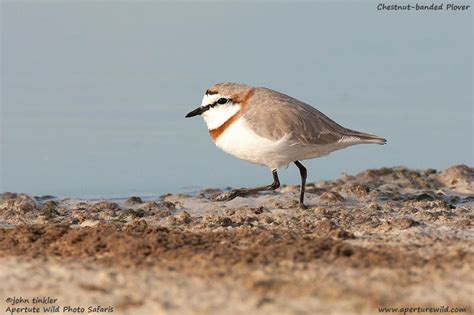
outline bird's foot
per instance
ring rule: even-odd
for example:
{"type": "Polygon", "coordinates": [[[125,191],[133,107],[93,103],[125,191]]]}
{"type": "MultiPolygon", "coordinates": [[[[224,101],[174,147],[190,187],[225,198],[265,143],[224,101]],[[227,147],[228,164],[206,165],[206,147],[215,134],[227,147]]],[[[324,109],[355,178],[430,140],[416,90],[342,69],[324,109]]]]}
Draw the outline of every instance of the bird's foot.
{"type": "Polygon", "coordinates": [[[245,196],[247,193],[245,190],[241,189],[236,189],[228,192],[225,192],[221,193],[214,198],[214,201],[228,201],[232,200],[237,197],[241,196],[245,196]]]}
{"type": "Polygon", "coordinates": [[[308,206],[307,206],[303,203],[299,203],[299,208],[305,210],[309,209],[308,208],[308,206]]]}

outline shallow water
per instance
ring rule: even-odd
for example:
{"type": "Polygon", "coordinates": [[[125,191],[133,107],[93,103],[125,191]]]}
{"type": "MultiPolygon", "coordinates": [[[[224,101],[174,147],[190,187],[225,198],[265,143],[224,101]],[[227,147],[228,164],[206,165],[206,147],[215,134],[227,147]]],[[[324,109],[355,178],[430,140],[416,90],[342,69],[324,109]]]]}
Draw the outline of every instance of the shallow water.
{"type": "MultiPolygon", "coordinates": [[[[335,178],[344,172],[352,174],[368,168],[397,165],[419,168],[445,168],[454,164],[473,164],[472,93],[472,12],[377,12],[376,4],[347,2],[327,3],[172,3],[54,3],[2,2],[2,34],[1,191],[23,192],[35,195],[48,194],[83,198],[120,197],[132,194],[154,196],[168,192],[190,192],[202,187],[252,186],[271,182],[269,170],[236,159],[221,152],[212,143],[203,122],[198,119],[184,119],[184,115],[198,104],[208,86],[221,81],[234,81],[273,88],[310,103],[346,127],[383,136],[389,140],[386,146],[367,145],[349,148],[321,159],[306,162],[310,181],[335,178]]],[[[291,166],[280,174],[282,183],[295,184],[299,182],[297,168],[291,166]]]]}

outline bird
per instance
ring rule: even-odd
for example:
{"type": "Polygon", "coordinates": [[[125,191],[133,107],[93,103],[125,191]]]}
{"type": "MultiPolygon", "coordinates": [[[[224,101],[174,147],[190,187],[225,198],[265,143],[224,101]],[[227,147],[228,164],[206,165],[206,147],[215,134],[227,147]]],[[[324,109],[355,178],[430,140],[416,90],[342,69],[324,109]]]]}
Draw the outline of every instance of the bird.
{"type": "Polygon", "coordinates": [[[246,161],[267,167],[272,171],[273,181],[270,185],[252,188],[242,188],[224,192],[213,199],[217,201],[228,201],[238,197],[243,197],[263,191],[271,191],[280,188],[280,183],[277,171],[282,167],[286,167],[293,162],[299,170],[301,181],[298,204],[300,208],[307,209],[304,200],[307,175],[307,170],[300,161],[325,156],[334,151],[358,144],[372,143],[377,144],[386,144],[386,139],[378,136],[353,130],[343,127],[315,108],[301,101],[287,95],[265,87],[254,87],[246,84],[225,82],[216,84],[206,90],[201,105],[187,114],[186,118],[201,116],[206,124],[211,138],[216,145],[225,152],[246,161]]]}

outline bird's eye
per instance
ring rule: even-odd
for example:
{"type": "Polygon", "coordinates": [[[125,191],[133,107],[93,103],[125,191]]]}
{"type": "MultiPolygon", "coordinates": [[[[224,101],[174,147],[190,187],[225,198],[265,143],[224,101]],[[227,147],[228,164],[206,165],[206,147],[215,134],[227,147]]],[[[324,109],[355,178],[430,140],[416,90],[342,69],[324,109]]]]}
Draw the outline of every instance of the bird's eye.
{"type": "Polygon", "coordinates": [[[228,101],[228,99],[226,98],[219,98],[217,101],[218,104],[226,104],[228,101]]]}

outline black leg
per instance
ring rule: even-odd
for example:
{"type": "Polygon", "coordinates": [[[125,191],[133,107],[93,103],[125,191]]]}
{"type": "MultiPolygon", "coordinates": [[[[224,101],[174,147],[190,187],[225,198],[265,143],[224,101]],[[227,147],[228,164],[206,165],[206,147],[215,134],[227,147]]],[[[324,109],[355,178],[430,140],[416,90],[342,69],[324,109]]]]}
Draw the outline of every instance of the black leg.
{"type": "Polygon", "coordinates": [[[307,209],[307,207],[304,203],[305,185],[306,184],[307,172],[306,168],[298,161],[294,161],[295,165],[299,168],[301,179],[301,184],[300,193],[299,204],[300,208],[305,209],[307,209]]]}
{"type": "Polygon", "coordinates": [[[280,184],[276,168],[275,170],[272,170],[273,179],[273,183],[269,185],[254,188],[244,189],[246,188],[236,189],[229,192],[225,192],[218,195],[215,199],[217,201],[229,201],[239,196],[247,196],[247,195],[256,193],[262,191],[267,191],[274,190],[280,187],[280,184]]]}

